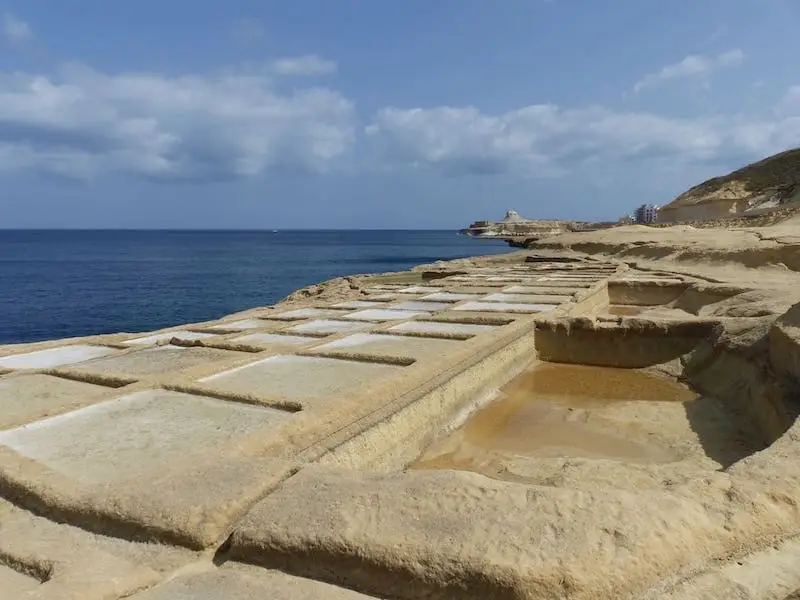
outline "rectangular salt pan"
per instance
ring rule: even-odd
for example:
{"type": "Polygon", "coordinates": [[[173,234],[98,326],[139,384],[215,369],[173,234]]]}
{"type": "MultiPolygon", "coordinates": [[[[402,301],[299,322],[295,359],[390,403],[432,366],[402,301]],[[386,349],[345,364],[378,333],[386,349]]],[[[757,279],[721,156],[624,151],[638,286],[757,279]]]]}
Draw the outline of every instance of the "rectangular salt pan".
{"type": "MultiPolygon", "coordinates": [[[[332,308],[343,309],[352,309],[369,308],[383,305],[381,302],[377,302],[360,300],[354,300],[342,302],[332,305],[332,308]]],[[[394,297],[392,295],[392,300],[394,297]]]]}
{"type": "Polygon", "coordinates": [[[42,374],[26,373],[18,376],[0,379],[0,429],[19,425],[91,403],[93,399],[110,392],[112,388],[42,374]]]}
{"type": "Polygon", "coordinates": [[[121,355],[101,358],[77,364],[72,367],[94,373],[118,373],[135,376],[152,375],[178,371],[185,369],[220,360],[249,357],[247,353],[200,347],[159,346],[140,349],[121,355]]]}
{"type": "Polygon", "coordinates": [[[298,320],[320,317],[329,316],[335,311],[313,308],[304,308],[278,313],[270,313],[267,315],[269,318],[298,320]]]}
{"type": "Polygon", "coordinates": [[[207,328],[210,331],[222,330],[227,331],[235,331],[261,328],[270,326],[271,324],[267,321],[257,318],[247,318],[249,319],[236,320],[234,321],[220,322],[212,326],[207,328]]]}
{"type": "Polygon", "coordinates": [[[242,343],[260,346],[297,346],[314,343],[320,340],[308,337],[277,334],[273,333],[255,333],[233,338],[232,342],[242,343]]]}
{"type": "Polygon", "coordinates": [[[555,309],[557,305],[545,304],[528,304],[514,303],[492,302],[484,302],[474,301],[451,309],[457,311],[497,312],[520,313],[533,313],[546,312],[555,309]]]}
{"type": "Polygon", "coordinates": [[[389,327],[389,331],[416,333],[442,333],[465,334],[475,334],[496,329],[497,326],[474,324],[451,323],[420,321],[410,321],[389,327]]]}
{"type": "Polygon", "coordinates": [[[452,304],[440,302],[418,301],[406,301],[404,302],[396,303],[389,306],[389,309],[421,311],[429,311],[433,312],[449,308],[452,304]]]}
{"type": "Polygon", "coordinates": [[[393,357],[408,357],[417,358],[441,356],[457,348],[461,341],[417,337],[399,336],[380,334],[358,333],[319,346],[314,350],[323,351],[332,350],[393,357]]]}
{"type": "Polygon", "coordinates": [[[211,333],[206,333],[186,331],[175,331],[171,332],[167,332],[125,341],[124,344],[129,345],[148,345],[155,344],[162,341],[168,341],[174,338],[188,341],[204,339],[215,336],[211,333]]]}
{"type": "Polygon", "coordinates": [[[446,292],[438,292],[424,296],[419,300],[426,301],[455,302],[464,300],[477,299],[480,295],[475,294],[450,292],[444,291],[446,292]]]}
{"type": "Polygon", "coordinates": [[[409,287],[403,288],[397,291],[403,293],[418,294],[435,292],[441,289],[439,287],[431,286],[411,286],[409,287]]]}
{"type": "Polygon", "coordinates": [[[528,304],[560,304],[569,300],[569,297],[542,295],[508,294],[506,293],[494,293],[483,297],[480,301],[499,302],[506,302],[528,304]]]}
{"type": "Polygon", "coordinates": [[[555,288],[544,286],[537,287],[535,286],[527,286],[515,285],[501,289],[501,293],[540,295],[562,295],[567,299],[577,292],[583,289],[577,286],[573,289],[566,287],[561,287],[555,288]],[[558,289],[558,293],[554,292],[558,289]]]}
{"type": "Polygon", "coordinates": [[[241,438],[290,417],[288,413],[264,407],[257,407],[165,390],[152,390],[139,392],[0,433],[0,442],[23,455],[43,463],[55,470],[78,480],[100,483],[126,479],[132,481],[150,471],[158,471],[165,463],[190,462],[193,455],[227,443],[234,444],[241,438]]]}
{"type": "Polygon", "coordinates": [[[51,368],[80,362],[95,358],[115,354],[116,350],[104,346],[84,345],[70,345],[1,357],[0,366],[12,369],[36,369],[51,368]]]}
{"type": "Polygon", "coordinates": [[[300,333],[308,333],[327,334],[356,331],[362,330],[373,326],[369,323],[361,323],[332,320],[320,319],[297,325],[290,328],[286,331],[300,333]]]}
{"type": "Polygon", "coordinates": [[[267,358],[256,363],[214,375],[200,380],[226,390],[297,399],[325,397],[355,390],[384,376],[396,373],[404,367],[380,364],[343,360],[329,358],[280,355],[267,358]]]}
{"type": "Polygon", "coordinates": [[[342,316],[342,318],[356,320],[373,321],[396,320],[409,319],[418,316],[427,315],[431,313],[421,311],[405,310],[377,309],[367,309],[353,313],[350,313],[342,316]]]}

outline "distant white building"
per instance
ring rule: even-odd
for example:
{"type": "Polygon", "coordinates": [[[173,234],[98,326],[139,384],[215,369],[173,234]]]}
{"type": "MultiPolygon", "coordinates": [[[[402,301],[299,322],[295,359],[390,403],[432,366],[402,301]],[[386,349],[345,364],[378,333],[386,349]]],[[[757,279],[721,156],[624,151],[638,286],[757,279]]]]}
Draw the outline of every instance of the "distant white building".
{"type": "Polygon", "coordinates": [[[659,207],[652,204],[643,204],[635,210],[634,215],[635,220],[637,223],[644,224],[653,223],[657,221],[659,207]]]}

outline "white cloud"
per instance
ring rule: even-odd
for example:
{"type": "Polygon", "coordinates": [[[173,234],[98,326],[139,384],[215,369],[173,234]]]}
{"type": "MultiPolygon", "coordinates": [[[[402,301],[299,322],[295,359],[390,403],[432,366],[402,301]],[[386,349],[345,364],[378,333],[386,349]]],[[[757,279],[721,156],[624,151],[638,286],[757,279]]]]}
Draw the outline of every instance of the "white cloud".
{"type": "Polygon", "coordinates": [[[279,75],[294,76],[304,76],[323,75],[332,73],[337,70],[337,66],[336,62],[320,58],[315,54],[302,55],[304,56],[281,58],[272,62],[272,70],[279,75]]]}
{"type": "Polygon", "coordinates": [[[647,88],[651,88],[673,80],[706,76],[720,69],[736,66],[742,63],[745,57],[743,51],[736,49],[714,56],[698,55],[689,55],[679,62],[664,67],[656,73],[648,74],[637,82],[634,86],[634,92],[637,93],[647,88]]]}
{"type": "Polygon", "coordinates": [[[611,167],[630,170],[634,163],[657,162],[665,168],[679,164],[759,158],[793,145],[800,145],[800,102],[795,111],[771,118],[735,116],[721,117],[675,118],[643,112],[618,112],[602,107],[564,109],[554,105],[533,105],[495,115],[484,113],[473,107],[448,107],[407,109],[387,108],[378,112],[365,130],[382,164],[393,166],[427,167],[450,173],[507,173],[535,177],[552,177],[573,173],[577,175],[586,167],[611,167]]]}
{"type": "Polygon", "coordinates": [[[25,22],[6,12],[2,18],[2,35],[7,41],[13,44],[18,44],[24,42],[32,37],[33,33],[29,25],[25,22]]]}
{"type": "Polygon", "coordinates": [[[143,73],[105,74],[81,65],[70,65],[51,75],[17,73],[0,75],[0,170],[30,169],[83,178],[115,171],[156,179],[181,180],[225,179],[259,174],[277,168],[323,171],[352,147],[354,136],[352,104],[338,92],[319,88],[300,89],[287,94],[277,91],[264,73],[168,76],[143,73]]]}

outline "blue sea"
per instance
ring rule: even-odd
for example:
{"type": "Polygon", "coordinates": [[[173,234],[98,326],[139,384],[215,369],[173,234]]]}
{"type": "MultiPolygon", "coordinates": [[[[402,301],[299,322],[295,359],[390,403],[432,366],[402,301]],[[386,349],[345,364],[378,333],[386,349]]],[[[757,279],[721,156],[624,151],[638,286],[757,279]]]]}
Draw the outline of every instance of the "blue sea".
{"type": "Polygon", "coordinates": [[[339,276],[405,270],[420,264],[475,255],[509,252],[504,242],[471,239],[451,231],[196,231],[118,231],[22,230],[0,232],[0,344],[36,341],[104,333],[146,331],[186,323],[208,320],[252,307],[274,303],[295,290],[339,276]]]}

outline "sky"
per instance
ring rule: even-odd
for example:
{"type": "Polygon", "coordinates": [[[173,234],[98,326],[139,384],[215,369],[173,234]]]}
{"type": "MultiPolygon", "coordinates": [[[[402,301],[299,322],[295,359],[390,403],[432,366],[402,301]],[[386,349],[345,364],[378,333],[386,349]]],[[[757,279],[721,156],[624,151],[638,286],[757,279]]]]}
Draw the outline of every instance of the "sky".
{"type": "Polygon", "coordinates": [[[103,0],[0,0],[0,228],[207,228],[230,229],[315,228],[456,229],[478,219],[499,219],[511,208],[530,218],[615,219],[643,203],[665,204],[692,185],[800,143],[800,3],[796,0],[311,0],[138,0],[132,3],[103,0]]]}

